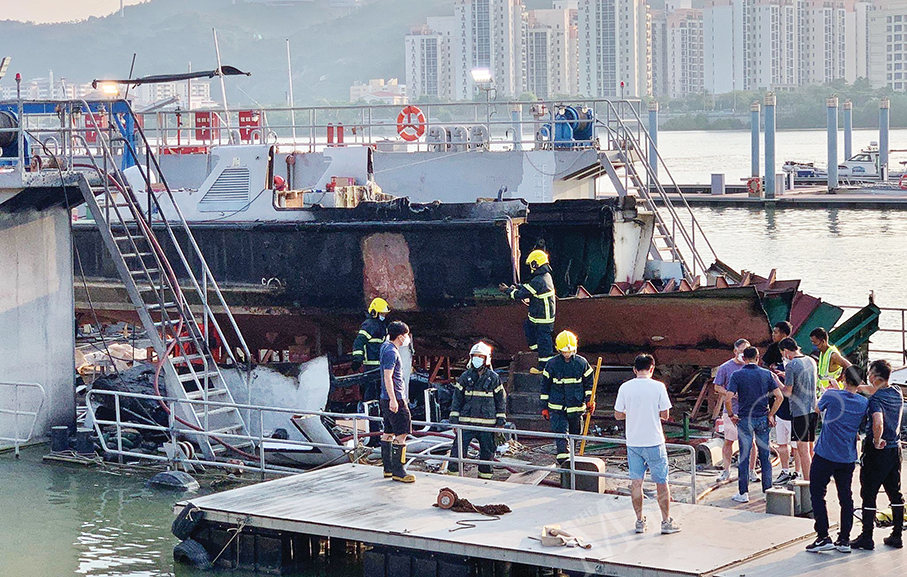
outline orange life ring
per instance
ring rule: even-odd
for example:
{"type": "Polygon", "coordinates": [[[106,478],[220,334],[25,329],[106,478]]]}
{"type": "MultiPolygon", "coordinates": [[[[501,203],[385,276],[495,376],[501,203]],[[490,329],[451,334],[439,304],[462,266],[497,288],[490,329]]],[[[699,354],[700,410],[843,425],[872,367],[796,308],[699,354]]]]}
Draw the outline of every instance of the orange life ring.
{"type": "Polygon", "coordinates": [[[747,180],[747,189],[750,194],[755,194],[760,192],[762,183],[760,177],[753,177],[747,180]]]}
{"type": "Polygon", "coordinates": [[[417,107],[413,105],[409,105],[402,109],[397,118],[397,131],[401,138],[409,142],[416,141],[425,134],[426,128],[426,120],[422,111],[417,107]]]}
{"type": "Polygon", "coordinates": [[[900,189],[904,189],[907,190],[907,173],[906,173],[899,178],[899,182],[898,184],[900,189]]]}

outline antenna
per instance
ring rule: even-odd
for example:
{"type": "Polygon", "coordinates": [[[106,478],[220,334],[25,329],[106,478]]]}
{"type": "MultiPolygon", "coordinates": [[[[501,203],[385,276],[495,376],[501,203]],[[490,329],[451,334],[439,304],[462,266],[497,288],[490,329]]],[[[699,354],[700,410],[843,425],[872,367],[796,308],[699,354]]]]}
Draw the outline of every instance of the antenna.
{"type": "Polygon", "coordinates": [[[5,75],[12,57],[7,56],[0,60],[0,81],[5,75]]]}
{"type": "Polygon", "coordinates": [[[217,74],[220,79],[224,109],[224,120],[228,134],[230,144],[235,144],[235,140],[230,125],[230,117],[228,108],[227,97],[225,90],[225,84],[216,30],[217,29],[212,28],[217,62],[217,74]]]}

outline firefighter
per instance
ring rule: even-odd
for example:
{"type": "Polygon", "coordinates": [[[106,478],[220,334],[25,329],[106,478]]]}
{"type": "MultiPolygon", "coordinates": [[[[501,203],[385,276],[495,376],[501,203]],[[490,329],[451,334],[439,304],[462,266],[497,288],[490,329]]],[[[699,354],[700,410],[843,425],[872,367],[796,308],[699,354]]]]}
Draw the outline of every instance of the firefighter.
{"type": "Polygon", "coordinates": [[[499,285],[500,290],[515,300],[529,299],[528,317],[524,322],[524,330],[529,349],[538,353],[538,369],[531,371],[537,374],[544,368],[546,363],[555,356],[554,344],[552,338],[555,319],[556,297],[548,256],[544,251],[536,249],[527,256],[526,263],[530,268],[532,278],[526,283],[517,286],[499,285]]]}
{"type": "MultiPolygon", "coordinates": [[[[492,348],[484,342],[478,342],[471,349],[468,369],[461,375],[453,386],[454,388],[449,421],[453,424],[474,425],[484,427],[503,427],[505,423],[506,393],[498,375],[491,367],[492,348]]],[[[462,445],[468,449],[472,439],[477,439],[480,447],[480,460],[491,461],[495,453],[494,433],[465,430],[461,430],[462,445]]],[[[493,479],[492,465],[480,464],[478,477],[484,479],[493,479]]],[[[458,474],[458,462],[448,462],[448,474],[458,474]]],[[[460,454],[458,442],[455,438],[450,457],[458,458],[460,454]]]]}
{"type": "Polygon", "coordinates": [[[363,386],[363,401],[370,401],[378,399],[381,386],[381,377],[378,370],[380,362],[380,348],[387,335],[387,325],[386,316],[390,311],[389,305],[385,299],[379,297],[373,299],[369,305],[367,318],[361,325],[353,345],[353,359],[351,368],[355,373],[364,367],[365,372],[370,376],[363,386]]]}
{"type": "MultiPolygon", "coordinates": [[[[585,358],[576,354],[577,348],[577,336],[569,331],[562,331],[556,337],[556,347],[560,354],[548,361],[542,374],[543,378],[540,397],[543,417],[550,421],[552,433],[561,433],[580,434],[582,418],[586,410],[594,414],[595,404],[592,398],[593,370],[585,358]]],[[[569,458],[566,439],[556,439],[557,457],[559,465],[569,458]]]]}

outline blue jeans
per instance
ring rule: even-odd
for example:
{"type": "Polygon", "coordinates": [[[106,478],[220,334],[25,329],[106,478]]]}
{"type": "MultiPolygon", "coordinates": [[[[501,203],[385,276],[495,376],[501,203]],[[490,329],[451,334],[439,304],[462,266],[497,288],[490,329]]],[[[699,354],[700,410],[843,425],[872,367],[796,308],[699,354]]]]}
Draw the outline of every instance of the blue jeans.
{"type": "Polygon", "coordinates": [[[739,460],[738,469],[738,487],[741,494],[748,493],[749,475],[749,463],[754,437],[756,444],[762,470],[761,474],[763,493],[772,487],[772,479],[771,460],[769,444],[769,438],[770,428],[767,416],[762,417],[742,417],[737,425],[738,431],[739,460]]]}

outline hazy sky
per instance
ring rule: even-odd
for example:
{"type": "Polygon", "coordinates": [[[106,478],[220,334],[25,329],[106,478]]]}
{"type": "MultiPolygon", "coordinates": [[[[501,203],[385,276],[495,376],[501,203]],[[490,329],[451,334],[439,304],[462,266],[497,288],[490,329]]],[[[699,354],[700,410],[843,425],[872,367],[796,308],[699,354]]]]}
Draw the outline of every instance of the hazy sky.
{"type": "MultiPolygon", "coordinates": [[[[24,1],[8,0],[0,0],[0,5],[4,6],[0,14],[0,19],[27,21],[33,21],[39,23],[61,22],[74,20],[85,19],[91,16],[101,16],[109,14],[119,9],[121,0],[28,0],[24,1]]],[[[140,3],[145,0],[125,0],[125,5],[132,5],[140,3]]]]}

